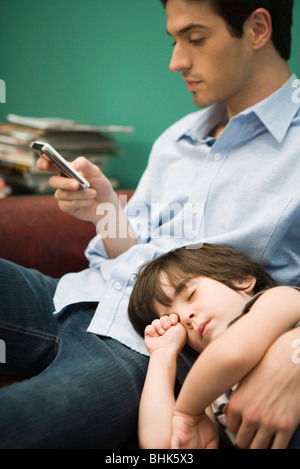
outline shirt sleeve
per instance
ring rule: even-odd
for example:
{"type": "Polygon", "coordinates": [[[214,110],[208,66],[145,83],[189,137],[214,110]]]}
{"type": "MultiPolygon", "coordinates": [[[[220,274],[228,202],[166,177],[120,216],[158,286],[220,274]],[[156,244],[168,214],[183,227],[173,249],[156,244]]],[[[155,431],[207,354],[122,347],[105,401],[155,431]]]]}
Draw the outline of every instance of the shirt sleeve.
{"type": "MultiPolygon", "coordinates": [[[[156,148],[158,147],[160,140],[164,137],[164,133],[154,144],[151,152],[147,166],[133,195],[129,201],[125,206],[124,210],[128,220],[133,228],[136,235],[138,244],[145,244],[149,242],[151,238],[151,200],[155,191],[155,186],[154,181],[157,181],[160,173],[161,165],[156,163],[161,163],[156,148]]],[[[96,235],[89,243],[85,252],[85,255],[89,262],[90,268],[100,268],[101,262],[110,258],[106,250],[102,239],[100,235],[96,235]]]]}

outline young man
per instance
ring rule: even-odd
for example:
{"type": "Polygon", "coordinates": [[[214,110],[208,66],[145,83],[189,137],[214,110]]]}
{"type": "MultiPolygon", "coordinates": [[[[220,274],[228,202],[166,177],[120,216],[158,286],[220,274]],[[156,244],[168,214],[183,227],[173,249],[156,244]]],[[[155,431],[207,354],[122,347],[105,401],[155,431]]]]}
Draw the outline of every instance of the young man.
{"type": "MultiPolygon", "coordinates": [[[[79,218],[94,222],[98,233],[86,249],[91,268],[78,274],[70,274],[57,281],[3,262],[0,269],[1,321],[1,336],[12,355],[5,366],[0,364],[2,373],[21,374],[32,378],[1,391],[0,447],[87,447],[116,448],[121,446],[136,427],[138,404],[147,366],[146,350],[142,340],[131,328],[127,315],[128,300],[138,267],[143,263],[170,249],[203,240],[232,246],[262,263],[279,284],[299,285],[299,216],[300,206],[298,184],[300,171],[299,150],[299,105],[292,100],[296,77],[291,75],[286,62],[273,44],[272,25],[287,19],[286,31],[290,30],[292,2],[271,2],[278,6],[273,19],[262,1],[259,5],[243,0],[251,8],[242,26],[243,34],[239,37],[216,8],[216,2],[204,1],[168,0],[166,4],[167,28],[175,43],[170,69],[182,73],[197,105],[212,107],[186,117],[166,131],[155,143],[147,168],[125,215],[109,182],[101,172],[83,157],[73,163],[91,183],[91,190],[79,191],[76,183],[56,175],[51,180],[61,209],[79,218]]],[[[270,445],[270,434],[286,445],[300,421],[300,411],[297,398],[300,374],[290,357],[294,331],[276,343],[246,382],[242,382],[229,407],[228,424],[237,435],[237,444],[242,447],[270,445]],[[253,404],[253,410],[244,406],[242,399],[253,404]]],[[[46,162],[40,159],[38,168],[49,169],[46,162]]]]}

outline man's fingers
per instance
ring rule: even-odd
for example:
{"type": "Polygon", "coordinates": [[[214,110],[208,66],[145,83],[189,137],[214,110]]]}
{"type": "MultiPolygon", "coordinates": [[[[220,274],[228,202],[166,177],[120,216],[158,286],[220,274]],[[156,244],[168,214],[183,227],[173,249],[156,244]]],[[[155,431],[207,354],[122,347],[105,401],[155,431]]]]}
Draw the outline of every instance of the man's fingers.
{"type": "Polygon", "coordinates": [[[95,190],[91,189],[89,189],[85,191],[81,191],[74,189],[70,190],[65,190],[57,189],[55,193],[55,197],[57,201],[63,201],[84,200],[94,200],[97,194],[95,190]]]}
{"type": "Polygon", "coordinates": [[[49,162],[45,160],[46,159],[42,157],[38,158],[38,159],[36,163],[36,167],[40,170],[45,171],[49,170],[50,166],[49,162]]]}
{"type": "Polygon", "coordinates": [[[292,434],[289,432],[280,432],[278,433],[277,433],[274,439],[272,444],[271,449],[286,449],[288,446],[292,438],[293,434],[292,434]]]}
{"type": "Polygon", "coordinates": [[[50,178],[49,181],[50,186],[56,189],[57,189],[65,191],[77,191],[79,188],[79,183],[73,179],[67,178],[69,177],[59,176],[55,175],[50,178]]]}
{"type": "Polygon", "coordinates": [[[246,425],[243,421],[237,433],[236,442],[237,447],[242,449],[246,449],[250,448],[252,442],[256,434],[257,428],[255,425],[246,425]]]}
{"type": "Polygon", "coordinates": [[[80,156],[71,163],[71,165],[76,171],[81,172],[82,172],[87,179],[94,177],[99,177],[99,167],[90,162],[87,158],[80,156]]]}
{"type": "Polygon", "coordinates": [[[59,174],[60,172],[59,168],[50,161],[45,157],[41,156],[42,157],[39,157],[36,163],[37,170],[38,169],[42,171],[48,171],[52,172],[57,173],[59,174]]]}
{"type": "Polygon", "coordinates": [[[237,434],[242,422],[241,414],[238,412],[232,409],[231,405],[226,405],[223,410],[223,413],[227,415],[227,427],[232,433],[237,434]]]}

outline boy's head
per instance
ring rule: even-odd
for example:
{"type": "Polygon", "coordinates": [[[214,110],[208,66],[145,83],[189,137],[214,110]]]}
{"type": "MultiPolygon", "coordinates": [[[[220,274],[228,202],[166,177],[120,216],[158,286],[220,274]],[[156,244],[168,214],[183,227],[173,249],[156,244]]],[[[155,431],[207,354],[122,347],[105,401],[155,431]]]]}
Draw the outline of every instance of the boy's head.
{"type": "Polygon", "coordinates": [[[275,283],[260,265],[232,248],[209,244],[205,244],[200,248],[194,249],[182,248],[172,251],[144,265],[139,272],[129,303],[129,318],[136,331],[143,337],[146,326],[159,317],[157,305],[161,305],[167,308],[171,306],[175,296],[181,292],[190,280],[197,278],[207,278],[219,282],[234,291],[241,291],[246,290],[251,278],[255,280],[252,292],[257,293],[275,286],[275,283]],[[170,287],[167,291],[163,284],[167,282],[170,287]]]}
{"type": "MultiPolygon", "coordinates": [[[[291,49],[291,32],[293,13],[293,8],[294,0],[181,0],[187,3],[194,4],[207,2],[214,11],[214,12],[223,18],[227,24],[230,31],[233,36],[239,37],[243,37],[243,30],[245,22],[255,10],[262,8],[266,9],[270,14],[272,19],[272,41],[275,48],[282,58],[287,61],[290,57],[291,49]]],[[[165,7],[170,0],[160,0],[165,7]]]]}

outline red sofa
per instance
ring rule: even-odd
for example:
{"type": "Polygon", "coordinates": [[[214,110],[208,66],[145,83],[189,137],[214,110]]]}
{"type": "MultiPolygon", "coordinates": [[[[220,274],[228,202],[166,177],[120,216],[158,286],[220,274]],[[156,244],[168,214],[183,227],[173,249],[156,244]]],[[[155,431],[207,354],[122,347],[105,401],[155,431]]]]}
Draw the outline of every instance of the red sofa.
{"type": "MultiPolygon", "coordinates": [[[[45,195],[37,196],[15,196],[0,200],[0,218],[1,222],[0,237],[0,257],[30,268],[34,268],[47,275],[59,278],[66,273],[79,271],[89,266],[83,253],[89,242],[95,235],[95,226],[91,223],[80,221],[69,215],[65,214],[59,209],[56,201],[52,195],[45,195]]],[[[11,383],[13,378],[0,377],[0,387],[11,383]]],[[[119,191],[119,194],[126,195],[128,200],[134,191],[119,191]]]]}

